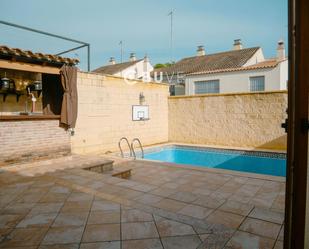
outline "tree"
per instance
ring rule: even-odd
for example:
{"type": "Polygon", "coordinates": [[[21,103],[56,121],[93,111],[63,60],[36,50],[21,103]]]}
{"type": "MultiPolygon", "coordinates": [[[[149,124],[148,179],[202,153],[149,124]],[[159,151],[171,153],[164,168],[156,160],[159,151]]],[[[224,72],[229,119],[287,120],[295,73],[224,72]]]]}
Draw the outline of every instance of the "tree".
{"type": "Polygon", "coordinates": [[[168,61],[168,63],[164,63],[163,65],[163,63],[159,63],[154,66],[155,70],[156,69],[162,68],[169,67],[176,62],[169,63],[168,61]]]}

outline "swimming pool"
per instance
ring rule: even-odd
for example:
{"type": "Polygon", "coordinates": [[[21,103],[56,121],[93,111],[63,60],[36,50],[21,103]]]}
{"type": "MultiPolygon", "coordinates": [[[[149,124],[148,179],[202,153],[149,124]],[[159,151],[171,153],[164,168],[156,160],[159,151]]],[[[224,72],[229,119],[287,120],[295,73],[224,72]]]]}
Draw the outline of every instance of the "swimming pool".
{"type": "Polygon", "coordinates": [[[278,176],[286,176],[286,155],[283,153],[257,152],[253,151],[245,151],[221,149],[188,146],[170,145],[159,147],[145,150],[145,159],[189,165],[212,168],[217,168],[245,172],[278,176]]]}

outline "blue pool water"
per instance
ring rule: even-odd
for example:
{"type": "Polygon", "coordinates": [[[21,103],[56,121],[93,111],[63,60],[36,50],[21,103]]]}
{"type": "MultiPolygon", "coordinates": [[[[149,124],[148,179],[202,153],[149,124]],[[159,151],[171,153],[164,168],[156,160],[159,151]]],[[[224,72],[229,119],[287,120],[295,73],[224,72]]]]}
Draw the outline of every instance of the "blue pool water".
{"type": "Polygon", "coordinates": [[[204,148],[184,146],[165,146],[159,148],[147,150],[145,152],[145,159],[161,161],[181,164],[185,164],[203,167],[216,168],[261,174],[277,176],[286,176],[286,163],[285,154],[280,153],[250,152],[231,150],[224,150],[208,148],[204,148]]]}

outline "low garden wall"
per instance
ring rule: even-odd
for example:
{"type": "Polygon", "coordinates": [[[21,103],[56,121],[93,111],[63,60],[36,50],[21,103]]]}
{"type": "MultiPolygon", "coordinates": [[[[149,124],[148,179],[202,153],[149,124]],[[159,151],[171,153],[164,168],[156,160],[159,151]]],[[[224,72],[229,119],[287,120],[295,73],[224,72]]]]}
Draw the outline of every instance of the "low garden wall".
{"type": "Polygon", "coordinates": [[[5,121],[0,121],[1,154],[0,155],[0,167],[2,163],[12,162],[41,157],[47,157],[59,155],[68,154],[71,152],[70,136],[69,133],[59,126],[59,119],[53,119],[51,120],[27,120],[5,121]]]}
{"type": "Polygon", "coordinates": [[[169,140],[175,142],[212,145],[267,149],[282,150],[286,150],[286,135],[280,124],[286,119],[287,97],[287,91],[277,91],[275,92],[249,93],[229,94],[219,94],[169,97],[169,140]]]}

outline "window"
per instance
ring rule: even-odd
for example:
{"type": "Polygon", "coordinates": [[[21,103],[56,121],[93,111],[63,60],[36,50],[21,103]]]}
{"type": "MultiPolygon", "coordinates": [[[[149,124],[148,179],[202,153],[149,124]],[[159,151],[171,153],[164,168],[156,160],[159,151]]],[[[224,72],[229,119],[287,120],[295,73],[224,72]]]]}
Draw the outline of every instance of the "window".
{"type": "Polygon", "coordinates": [[[219,80],[210,80],[208,81],[196,81],[195,84],[195,94],[213,93],[219,93],[219,80]]]}
{"type": "Polygon", "coordinates": [[[250,77],[250,90],[251,92],[260,91],[264,91],[265,89],[265,77],[263,76],[258,76],[256,77],[250,77]]]}

